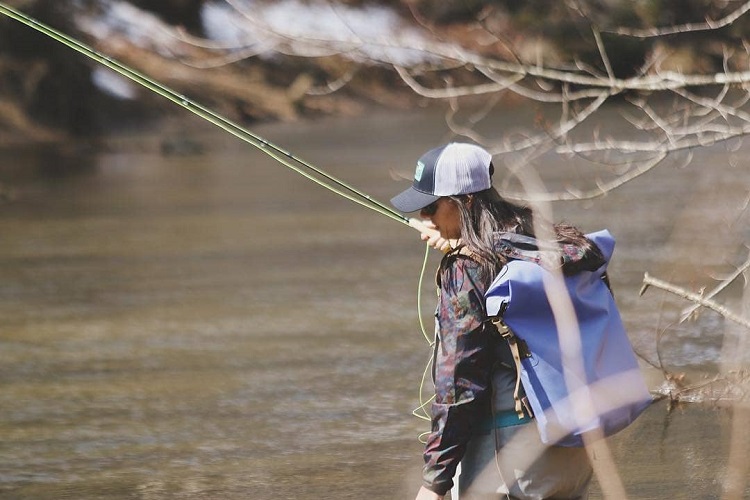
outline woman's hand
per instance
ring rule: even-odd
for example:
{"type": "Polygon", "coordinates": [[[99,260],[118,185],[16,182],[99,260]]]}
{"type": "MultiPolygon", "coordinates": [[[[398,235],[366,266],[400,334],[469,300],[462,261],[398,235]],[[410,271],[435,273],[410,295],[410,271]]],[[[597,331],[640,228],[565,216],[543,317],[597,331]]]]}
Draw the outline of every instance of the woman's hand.
{"type": "Polygon", "coordinates": [[[420,489],[417,495],[415,500],[443,500],[444,496],[439,495],[429,490],[423,486],[420,489]]]}
{"type": "Polygon", "coordinates": [[[443,252],[447,252],[459,244],[460,240],[448,240],[442,237],[439,232],[429,220],[423,219],[410,218],[409,221],[410,226],[420,231],[422,240],[427,242],[428,245],[443,252]]]}

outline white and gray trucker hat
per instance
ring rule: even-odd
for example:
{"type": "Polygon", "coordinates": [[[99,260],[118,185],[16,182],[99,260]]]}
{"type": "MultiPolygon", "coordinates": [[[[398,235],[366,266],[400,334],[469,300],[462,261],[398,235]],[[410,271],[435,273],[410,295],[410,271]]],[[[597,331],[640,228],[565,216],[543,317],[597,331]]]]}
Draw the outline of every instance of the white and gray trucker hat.
{"type": "Polygon", "coordinates": [[[473,193],[491,188],[492,155],[478,145],[466,143],[450,143],[428,151],[420,158],[417,163],[412,186],[390,200],[394,207],[403,212],[412,212],[420,210],[441,197],[473,193]]]}

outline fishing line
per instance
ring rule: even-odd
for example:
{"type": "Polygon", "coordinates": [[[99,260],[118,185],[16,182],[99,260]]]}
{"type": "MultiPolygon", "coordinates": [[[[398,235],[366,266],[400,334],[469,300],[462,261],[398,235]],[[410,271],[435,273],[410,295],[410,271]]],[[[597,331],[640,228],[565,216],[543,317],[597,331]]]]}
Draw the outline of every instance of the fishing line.
{"type": "MultiPolygon", "coordinates": [[[[431,417],[427,409],[428,405],[436,398],[434,392],[431,397],[423,401],[424,388],[433,359],[434,354],[431,349],[429,358],[424,369],[420,382],[418,393],[419,406],[412,410],[412,415],[422,420],[431,421],[431,417]]],[[[418,282],[417,297],[417,310],[421,332],[431,348],[434,348],[434,340],[431,340],[427,334],[423,320],[421,303],[422,287],[429,255],[430,245],[426,243],[425,248],[425,253],[418,282]]],[[[430,431],[419,434],[418,439],[421,443],[426,444],[426,438],[430,433],[430,431]]]]}
{"type": "Polygon", "coordinates": [[[334,193],[371,210],[408,225],[408,218],[359,190],[259,136],[211,110],[191,100],[179,93],[108,56],[102,54],[87,45],[0,2],[0,13],[25,25],[63,44],[118,73],[132,81],[180,106],[258,149],[281,164],[334,193]]]}
{"type": "Polygon", "coordinates": [[[421,301],[422,293],[422,287],[429,255],[430,246],[426,243],[425,248],[425,253],[422,265],[418,282],[417,295],[417,310],[420,328],[421,331],[426,341],[432,346],[434,342],[430,338],[427,334],[423,320],[421,301]]]}

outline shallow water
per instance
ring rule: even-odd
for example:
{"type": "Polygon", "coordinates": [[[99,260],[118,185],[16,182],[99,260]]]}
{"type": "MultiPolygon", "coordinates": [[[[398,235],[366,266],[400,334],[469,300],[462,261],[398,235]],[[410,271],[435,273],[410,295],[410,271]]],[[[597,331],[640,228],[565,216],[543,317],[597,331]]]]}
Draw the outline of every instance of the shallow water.
{"type": "MultiPolygon", "coordinates": [[[[162,499],[409,498],[418,488],[421,446],[416,438],[427,426],[410,413],[418,404],[418,385],[430,351],[419,329],[416,310],[417,282],[424,250],[413,231],[322,190],[235,139],[187,120],[191,132],[169,123],[154,133],[122,135],[95,149],[0,151],[0,184],[12,199],[0,208],[0,499],[162,499]],[[203,154],[163,156],[161,143],[185,139],[203,146],[203,154]]],[[[664,330],[660,353],[671,369],[691,374],[715,371],[721,362],[725,338],[738,334],[714,313],[703,314],[696,323],[667,328],[685,303],[654,290],[637,296],[644,271],[689,287],[712,286],[711,278],[742,262],[748,226],[742,203],[747,196],[748,163],[730,164],[726,151],[716,147],[702,152],[687,168],[667,165],[598,201],[555,205],[556,216],[591,230],[608,227],[619,241],[611,275],[634,345],[647,360],[656,361],[656,337],[664,330]]],[[[636,424],[610,441],[630,498],[720,498],[730,435],[731,411],[694,403],[669,413],[663,403],[651,408],[636,424]]],[[[405,186],[391,174],[410,176],[414,158],[449,137],[438,113],[425,111],[411,114],[374,113],[362,118],[258,127],[259,134],[384,201],[405,186]]],[[[539,164],[541,176],[552,187],[583,178],[572,164],[546,157],[539,164]]],[[[722,297],[732,305],[739,301],[740,287],[731,287],[722,297]]],[[[426,319],[433,296],[427,283],[423,298],[426,319]]],[[[661,384],[660,375],[644,366],[654,389],[661,384]]]]}

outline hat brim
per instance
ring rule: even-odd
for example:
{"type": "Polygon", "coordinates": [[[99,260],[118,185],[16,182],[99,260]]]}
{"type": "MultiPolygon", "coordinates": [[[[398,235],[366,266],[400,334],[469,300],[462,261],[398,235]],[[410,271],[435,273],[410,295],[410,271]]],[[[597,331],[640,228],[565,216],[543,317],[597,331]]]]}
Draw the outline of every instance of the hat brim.
{"type": "Polygon", "coordinates": [[[416,190],[413,186],[391,199],[391,204],[399,210],[406,213],[418,211],[434,202],[441,197],[416,190]]]}

